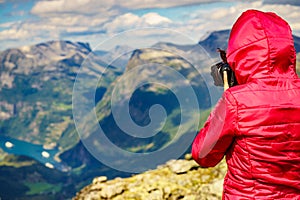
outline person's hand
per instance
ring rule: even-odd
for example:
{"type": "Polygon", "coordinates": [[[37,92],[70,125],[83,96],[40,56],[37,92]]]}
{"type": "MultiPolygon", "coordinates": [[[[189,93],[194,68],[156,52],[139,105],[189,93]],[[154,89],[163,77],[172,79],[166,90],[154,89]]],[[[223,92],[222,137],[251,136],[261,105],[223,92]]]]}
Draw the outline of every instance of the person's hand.
{"type": "Polygon", "coordinates": [[[214,81],[214,85],[218,86],[222,86],[224,87],[224,91],[231,87],[238,84],[237,83],[237,82],[233,71],[227,62],[226,54],[225,50],[218,48],[217,50],[220,54],[222,61],[212,66],[211,67],[211,76],[213,77],[214,81]]]}

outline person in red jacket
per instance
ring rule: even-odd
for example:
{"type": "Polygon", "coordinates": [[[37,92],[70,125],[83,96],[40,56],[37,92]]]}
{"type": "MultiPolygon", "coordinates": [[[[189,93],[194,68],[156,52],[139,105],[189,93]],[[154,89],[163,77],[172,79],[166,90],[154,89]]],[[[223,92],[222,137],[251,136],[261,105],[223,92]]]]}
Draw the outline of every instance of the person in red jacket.
{"type": "Polygon", "coordinates": [[[228,168],[224,181],[223,192],[223,199],[263,199],[300,199],[300,80],[296,73],[296,54],[291,30],[288,23],[274,13],[255,10],[247,10],[239,17],[233,26],[230,34],[226,56],[228,62],[235,74],[238,84],[226,90],[207,120],[204,126],[194,139],[192,146],[192,155],[195,161],[202,167],[212,167],[219,163],[225,155],[228,168]]]}

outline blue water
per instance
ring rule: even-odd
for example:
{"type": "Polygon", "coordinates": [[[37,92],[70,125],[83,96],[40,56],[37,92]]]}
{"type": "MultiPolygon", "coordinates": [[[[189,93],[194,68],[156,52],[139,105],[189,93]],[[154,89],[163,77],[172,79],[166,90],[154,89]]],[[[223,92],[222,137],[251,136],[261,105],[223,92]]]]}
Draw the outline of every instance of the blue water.
{"type": "Polygon", "coordinates": [[[0,136],[0,148],[1,148],[6,152],[10,154],[21,155],[30,157],[38,161],[43,164],[49,163],[51,165],[55,168],[61,171],[66,171],[69,169],[65,165],[55,160],[54,157],[58,152],[58,149],[56,148],[50,150],[46,149],[44,149],[42,145],[38,145],[23,141],[3,136],[0,136]],[[9,142],[13,144],[14,145],[10,148],[6,147],[4,143],[9,142]],[[41,155],[43,151],[47,152],[50,156],[47,158],[41,155]]]}

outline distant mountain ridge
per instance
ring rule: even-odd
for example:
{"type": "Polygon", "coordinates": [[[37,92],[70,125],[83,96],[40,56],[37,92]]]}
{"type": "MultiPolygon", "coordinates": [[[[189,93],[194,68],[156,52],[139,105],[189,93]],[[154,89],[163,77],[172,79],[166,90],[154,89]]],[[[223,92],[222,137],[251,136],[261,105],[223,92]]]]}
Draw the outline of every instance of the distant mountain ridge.
{"type": "MultiPolygon", "coordinates": [[[[218,48],[220,48],[226,50],[227,48],[227,43],[229,38],[230,32],[230,30],[223,30],[219,31],[214,31],[209,34],[208,35],[207,37],[200,41],[199,41],[198,45],[199,44],[207,51],[211,54],[213,55],[217,55],[216,50],[218,48]]],[[[300,37],[293,35],[294,42],[295,48],[297,53],[300,52],[300,37]]]]}
{"type": "Polygon", "coordinates": [[[226,50],[227,48],[227,43],[229,38],[230,30],[222,30],[220,31],[216,31],[212,32],[204,39],[200,41],[199,42],[198,44],[202,46],[208,53],[214,56],[218,56],[217,55],[216,49],[219,48],[226,50]]]}

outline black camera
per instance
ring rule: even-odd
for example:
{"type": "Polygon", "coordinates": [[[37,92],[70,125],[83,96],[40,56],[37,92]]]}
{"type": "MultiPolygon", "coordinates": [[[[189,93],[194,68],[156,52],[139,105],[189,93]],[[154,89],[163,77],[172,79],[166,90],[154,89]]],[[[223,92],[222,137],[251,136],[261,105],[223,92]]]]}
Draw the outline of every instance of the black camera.
{"type": "Polygon", "coordinates": [[[212,66],[211,67],[211,74],[214,80],[214,85],[219,86],[224,86],[224,72],[226,71],[229,88],[230,87],[237,85],[237,81],[234,74],[233,70],[232,70],[227,62],[226,56],[226,52],[225,51],[218,48],[219,49],[217,49],[220,54],[222,61],[217,63],[212,66]]]}

